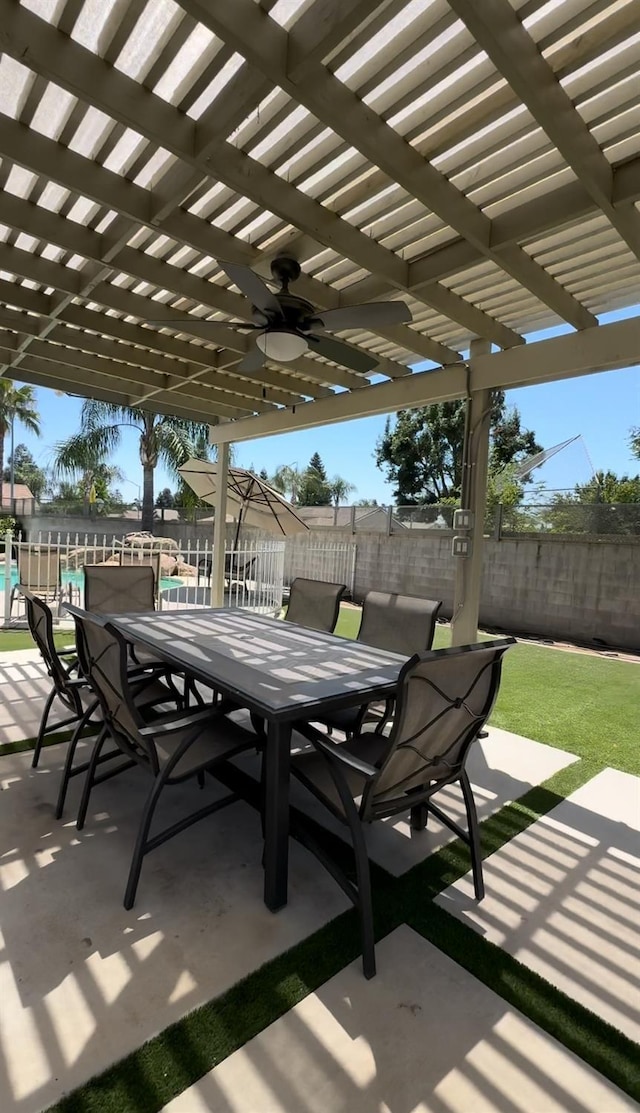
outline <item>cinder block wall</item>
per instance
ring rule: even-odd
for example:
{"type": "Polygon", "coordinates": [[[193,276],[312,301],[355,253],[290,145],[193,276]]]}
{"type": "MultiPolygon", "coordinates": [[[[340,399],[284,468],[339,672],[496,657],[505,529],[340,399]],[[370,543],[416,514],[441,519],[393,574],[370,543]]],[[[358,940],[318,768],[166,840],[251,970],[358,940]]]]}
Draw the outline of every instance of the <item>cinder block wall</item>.
{"type": "MultiPolygon", "coordinates": [[[[482,623],[516,632],[587,642],[594,639],[625,648],[640,649],[640,543],[537,538],[499,541],[485,538],[480,618],[482,623]]],[[[451,533],[444,532],[421,537],[358,532],[354,598],[360,601],[369,590],[378,589],[414,594],[443,600],[443,616],[452,616],[455,562],[450,553],[451,533]]],[[[353,538],[346,532],[315,530],[309,536],[317,543],[353,538]]]]}

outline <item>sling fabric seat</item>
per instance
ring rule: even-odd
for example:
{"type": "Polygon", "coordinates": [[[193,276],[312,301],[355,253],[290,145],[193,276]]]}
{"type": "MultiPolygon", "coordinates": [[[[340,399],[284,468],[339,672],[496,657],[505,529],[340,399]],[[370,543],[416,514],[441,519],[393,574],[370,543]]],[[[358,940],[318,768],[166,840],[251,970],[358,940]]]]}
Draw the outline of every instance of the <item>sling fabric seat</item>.
{"type": "Polygon", "coordinates": [[[289,599],[285,620],[316,630],[332,633],[337,622],[341,598],[346,590],[346,585],[297,577],[291,584],[289,599]]]}
{"type": "MultiPolygon", "coordinates": [[[[417,597],[371,590],[365,597],[357,640],[372,647],[397,653],[407,657],[431,649],[438,615],[442,602],[417,597]]],[[[384,708],[366,705],[334,712],[319,720],[331,731],[338,728],[349,738],[358,732],[366,718],[375,716],[378,720],[378,729],[382,731],[392,712],[393,701],[389,701],[384,708]]]]}
{"type": "Polygon", "coordinates": [[[18,583],[11,588],[10,599],[10,612],[12,611],[15,598],[26,589],[49,603],[61,600],[62,595],[61,566],[59,550],[51,548],[19,543],[12,547],[16,557],[18,572],[18,583]]]}
{"type": "Polygon", "coordinates": [[[136,703],[127,670],[128,646],[114,626],[89,613],[76,612],[77,639],[87,663],[89,681],[100,703],[106,727],[125,760],[122,765],[101,775],[97,771],[106,735],[97,739],[90,760],[77,822],[79,831],[84,827],[91,793],[95,785],[125,769],[137,765],[149,775],[151,784],[142,813],[125,893],[124,905],[127,910],[133,908],[144,855],[176,834],[237,799],[233,793],[216,799],[151,837],[150,828],[161,793],[167,787],[195,777],[202,786],[207,772],[215,774],[216,766],[245,751],[255,749],[256,736],[211,708],[173,712],[146,719],[136,703]]]}
{"type": "Polygon", "coordinates": [[[417,654],[408,661],[400,674],[396,695],[397,709],[390,735],[363,732],[339,745],[307,723],[297,728],[313,744],[313,749],[291,757],[291,773],[349,830],[355,858],[356,884],[352,883],[315,833],[313,824],[298,812],[292,812],[292,833],[319,858],[355,904],[360,915],[364,973],[368,979],[376,973],[369,866],[363,824],[409,812],[413,830],[423,830],[431,813],[470,846],[476,899],[484,897],[479,831],[475,803],[465,767],[470,747],[478,737],[498,695],[503,654],[515,640],[511,638],[417,654]],[[462,828],[433,802],[434,795],[444,786],[459,782],[466,808],[467,830],[462,828]]]}
{"type": "Polygon", "coordinates": [[[99,615],[109,614],[142,613],[155,610],[155,579],[154,570],[150,564],[129,564],[125,565],[84,565],[85,587],[84,601],[86,610],[99,615]]]}

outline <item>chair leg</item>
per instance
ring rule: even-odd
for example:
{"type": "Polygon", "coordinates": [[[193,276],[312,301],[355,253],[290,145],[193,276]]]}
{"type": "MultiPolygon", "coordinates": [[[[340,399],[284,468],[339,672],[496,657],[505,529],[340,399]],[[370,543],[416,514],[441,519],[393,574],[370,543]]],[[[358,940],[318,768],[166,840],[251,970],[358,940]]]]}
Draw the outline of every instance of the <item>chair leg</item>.
{"type": "Polygon", "coordinates": [[[369,859],[362,825],[359,819],[349,824],[351,830],[355,860],[358,895],[358,908],[361,930],[363,971],[365,978],[372,979],[376,973],[374,930],[369,859]]]}
{"type": "Polygon", "coordinates": [[[60,786],[56,808],[55,816],[58,820],[62,817],[67,790],[72,773],[73,761],[76,749],[83,730],[88,723],[95,710],[95,705],[92,705],[85,713],[85,715],[79,720],[69,744],[66,757],[62,780],[60,786]]]}
{"type": "Polygon", "coordinates": [[[48,718],[52,706],[56,695],[56,690],[54,686],[51,691],[48,697],[44,707],[39,730],[34,751],[32,762],[32,768],[36,768],[38,763],[45,736],[48,718]]]}
{"type": "Polygon", "coordinates": [[[108,735],[106,727],[101,732],[97,739],[89,762],[76,824],[77,830],[82,830],[85,824],[90,796],[101,752],[108,735]]]}
{"type": "Polygon", "coordinates": [[[478,901],[482,900],[485,894],[479,828],[476,808],[472,790],[467,774],[463,771],[460,778],[460,782],[466,810],[469,833],[469,841],[471,856],[475,896],[478,901]]]}
{"type": "Polygon", "coordinates": [[[427,803],[423,802],[413,806],[410,811],[410,824],[411,830],[417,832],[425,830],[428,824],[428,818],[429,812],[427,803]]]}
{"type": "Polygon", "coordinates": [[[127,911],[132,909],[134,903],[142,865],[142,861],[145,854],[148,835],[156,806],[162,789],[165,783],[165,775],[161,773],[156,776],[143,811],[138,831],[124,898],[124,906],[127,911]]]}

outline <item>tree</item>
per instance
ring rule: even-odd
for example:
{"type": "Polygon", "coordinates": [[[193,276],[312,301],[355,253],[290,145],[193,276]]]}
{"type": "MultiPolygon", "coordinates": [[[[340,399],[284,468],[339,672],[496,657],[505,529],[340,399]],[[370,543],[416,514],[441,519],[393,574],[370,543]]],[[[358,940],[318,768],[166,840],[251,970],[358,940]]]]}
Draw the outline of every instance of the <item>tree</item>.
{"type": "Polygon", "coordinates": [[[23,443],[16,445],[13,455],[13,459],[9,457],[8,466],[4,469],[3,482],[10,483],[12,463],[15,483],[25,484],[30,490],[36,499],[40,499],[44,493],[48,480],[46,471],[37,465],[32,454],[23,443]]]}
{"type": "Polygon", "coordinates": [[[10,432],[13,422],[17,422],[30,431],[40,437],[40,417],[36,403],[35,389],[30,385],[16,386],[12,380],[2,377],[0,381],[0,476],[4,475],[4,445],[6,436],[10,432]]]}
{"type": "Polygon", "coordinates": [[[259,478],[264,481],[264,482],[269,483],[269,477],[266,468],[263,467],[260,471],[259,474],[259,478]]]}
{"type": "Polygon", "coordinates": [[[288,497],[292,503],[296,503],[298,491],[302,483],[304,474],[292,465],[281,465],[276,470],[270,481],[271,486],[277,491],[286,497],[288,497]]]}
{"type": "MultiPolygon", "coordinates": [[[[375,456],[377,466],[387,474],[387,480],[395,484],[394,497],[397,505],[421,505],[460,499],[465,420],[465,401],[441,403],[419,409],[399,411],[394,428],[388,417],[383,435],[377,442],[375,456]]],[[[490,473],[498,475],[507,466],[542,450],[533,432],[522,428],[519,410],[506,407],[504,391],[495,391],[493,395],[490,461],[490,473]]]]}
{"type": "Polygon", "coordinates": [[[155,503],[156,508],[163,509],[172,509],[175,505],[175,498],[170,488],[166,487],[160,491],[156,498],[155,503]]]}
{"type": "Polygon", "coordinates": [[[326,470],[319,454],[314,453],[304,474],[297,495],[297,500],[300,506],[319,506],[331,504],[331,493],[326,470]]]}
{"type": "Polygon", "coordinates": [[[605,535],[622,534],[634,534],[640,532],[640,474],[632,477],[626,475],[620,476],[609,470],[596,472],[593,480],[586,484],[577,484],[572,494],[555,496],[550,504],[547,516],[549,526],[553,532],[568,533],[584,533],[605,535]]]}
{"type": "MultiPolygon", "coordinates": [[[[205,452],[209,454],[208,427],[200,423],[159,415],[134,407],[123,407],[110,403],[88,400],[83,403],[81,418],[83,431],[64,444],[63,460],[66,471],[84,471],[87,462],[103,461],[120,446],[123,428],[133,428],[139,436],[139,455],[143,471],[142,530],[152,532],[154,519],[154,471],[161,460],[171,473],[177,474],[178,467],[192,456],[202,457],[205,452]]],[[[61,468],[60,453],[56,454],[56,467],[61,468]]]]}
{"type": "Polygon", "coordinates": [[[119,468],[105,462],[102,446],[86,433],[77,433],[55,446],[52,472],[53,480],[59,482],[58,499],[71,504],[81,504],[84,514],[89,515],[92,487],[95,492],[96,500],[106,507],[112,502],[111,483],[115,481],[122,481],[125,477],[119,468]]]}
{"type": "Polygon", "coordinates": [[[630,432],[630,445],[632,454],[635,458],[640,459],[640,426],[638,427],[633,427],[630,432]]]}
{"type": "Polygon", "coordinates": [[[356,490],[355,486],[347,480],[336,474],[328,484],[331,499],[336,507],[345,502],[350,494],[356,490]]]}

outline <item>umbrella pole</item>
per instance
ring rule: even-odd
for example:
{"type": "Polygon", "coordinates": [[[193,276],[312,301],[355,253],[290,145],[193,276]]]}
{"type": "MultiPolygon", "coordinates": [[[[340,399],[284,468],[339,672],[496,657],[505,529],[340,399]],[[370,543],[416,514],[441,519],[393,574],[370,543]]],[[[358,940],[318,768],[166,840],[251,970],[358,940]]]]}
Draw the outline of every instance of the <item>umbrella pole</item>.
{"type": "Polygon", "coordinates": [[[229,454],[229,445],[225,443],[218,447],[217,476],[217,483],[215,493],[215,502],[213,556],[211,586],[211,606],[216,607],[222,607],[224,602],[226,518],[229,454]]]}
{"type": "Polygon", "coordinates": [[[241,505],[238,517],[236,530],[234,542],[234,551],[237,552],[238,548],[241,527],[244,508],[244,501],[241,505]]]}

